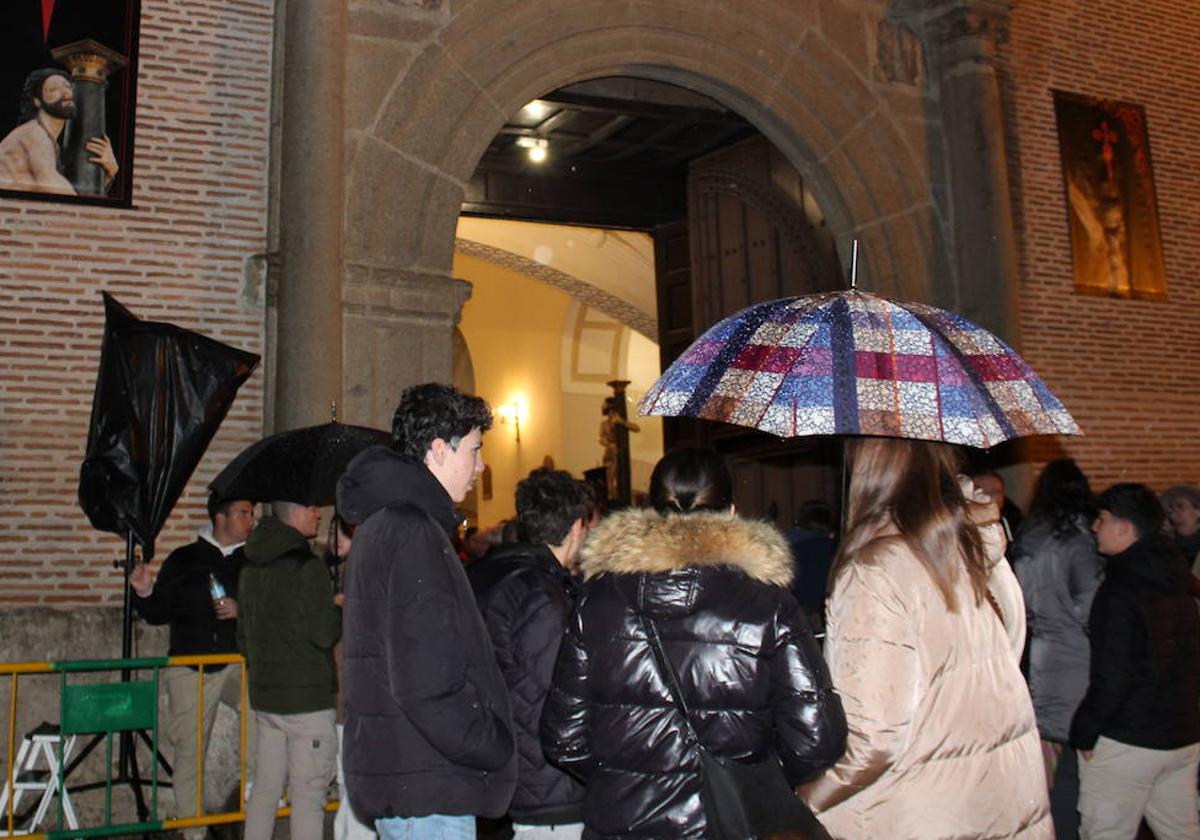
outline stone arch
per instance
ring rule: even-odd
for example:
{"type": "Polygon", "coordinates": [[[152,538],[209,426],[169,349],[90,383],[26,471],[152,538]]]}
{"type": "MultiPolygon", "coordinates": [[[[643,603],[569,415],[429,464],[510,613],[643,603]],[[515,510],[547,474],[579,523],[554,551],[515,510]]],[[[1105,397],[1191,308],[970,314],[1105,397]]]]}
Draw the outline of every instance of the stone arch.
{"type": "Polygon", "coordinates": [[[823,18],[825,4],[781,4],[773,0],[749,0],[739,4],[694,2],[616,3],[609,0],[477,0],[449,5],[448,17],[405,66],[396,70],[376,109],[366,108],[350,129],[346,256],[349,279],[359,267],[374,281],[449,275],[454,243],[454,228],[466,184],[486,145],[508,116],[529,100],[566,84],[608,75],[634,75],[683,85],[717,99],[755,124],[798,167],[819,198],[844,257],[851,237],[863,241],[862,279],[867,288],[908,296],[928,297],[933,273],[949,264],[931,189],[932,142],[919,118],[924,103],[910,90],[901,98],[871,78],[868,39],[884,10],[864,5],[855,11],[857,27],[843,17],[823,18]]]}

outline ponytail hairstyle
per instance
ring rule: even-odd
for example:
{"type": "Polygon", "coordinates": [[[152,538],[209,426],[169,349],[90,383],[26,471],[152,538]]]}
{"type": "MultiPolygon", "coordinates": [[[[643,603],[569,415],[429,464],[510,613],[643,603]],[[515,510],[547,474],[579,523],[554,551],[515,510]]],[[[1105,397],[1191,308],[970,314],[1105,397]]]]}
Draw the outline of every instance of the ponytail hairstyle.
{"type": "Polygon", "coordinates": [[[702,511],[728,511],[733,503],[733,484],[732,477],[722,457],[710,448],[682,448],[674,450],[662,458],[655,467],[650,480],[650,503],[658,514],[687,514],[702,511]]]}
{"type": "Polygon", "coordinates": [[[852,461],[847,527],[830,578],[832,582],[851,563],[868,562],[866,548],[892,526],[930,575],[950,612],[958,611],[953,587],[960,574],[967,574],[977,605],[987,597],[988,569],[981,538],[971,516],[970,505],[957,480],[959,466],[955,450],[944,443],[890,438],[860,438],[850,445],[852,461]]]}

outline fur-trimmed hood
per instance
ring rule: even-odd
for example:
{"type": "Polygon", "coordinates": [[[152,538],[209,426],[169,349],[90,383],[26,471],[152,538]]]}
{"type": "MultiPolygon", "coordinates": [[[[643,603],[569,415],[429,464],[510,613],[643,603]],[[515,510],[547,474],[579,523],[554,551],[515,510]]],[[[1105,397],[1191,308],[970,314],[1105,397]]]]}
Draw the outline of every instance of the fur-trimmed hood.
{"type": "Polygon", "coordinates": [[[741,570],[751,578],[768,584],[790,587],[794,574],[793,558],[785,540],[776,528],[768,523],[743,519],[727,512],[706,512],[660,515],[652,509],[628,509],[609,516],[591,531],[581,551],[581,570],[586,580],[604,574],[662,573],[703,566],[728,566],[741,570]]]}

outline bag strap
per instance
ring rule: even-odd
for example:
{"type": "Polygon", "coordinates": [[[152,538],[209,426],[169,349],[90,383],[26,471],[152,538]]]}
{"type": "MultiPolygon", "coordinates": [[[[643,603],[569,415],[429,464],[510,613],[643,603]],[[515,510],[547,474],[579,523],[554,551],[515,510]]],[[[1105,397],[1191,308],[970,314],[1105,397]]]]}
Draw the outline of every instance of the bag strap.
{"type": "Polygon", "coordinates": [[[646,616],[644,610],[644,575],[639,575],[638,586],[638,602],[636,610],[640,622],[646,634],[660,676],[666,683],[675,705],[683,717],[687,729],[694,743],[702,749],[704,748],[692,723],[690,710],[686,703],[674,669],[671,665],[663,649],[657,628],[653,621],[646,616]]]}

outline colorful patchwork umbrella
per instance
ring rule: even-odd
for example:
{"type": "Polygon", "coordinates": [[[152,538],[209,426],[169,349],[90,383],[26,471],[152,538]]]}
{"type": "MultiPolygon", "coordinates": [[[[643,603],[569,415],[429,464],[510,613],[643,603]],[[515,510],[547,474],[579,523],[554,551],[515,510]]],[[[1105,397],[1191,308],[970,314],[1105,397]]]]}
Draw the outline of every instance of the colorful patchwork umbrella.
{"type": "Polygon", "coordinates": [[[920,303],[900,303],[856,290],[781,299],[754,305],[721,321],[693,343],[652,386],[638,408],[642,415],[689,416],[741,425],[785,437],[817,435],[875,435],[942,441],[985,449],[1011,438],[1044,434],[1082,434],[1061,403],[1019,355],[990,332],[953,313],[920,303]]]}

